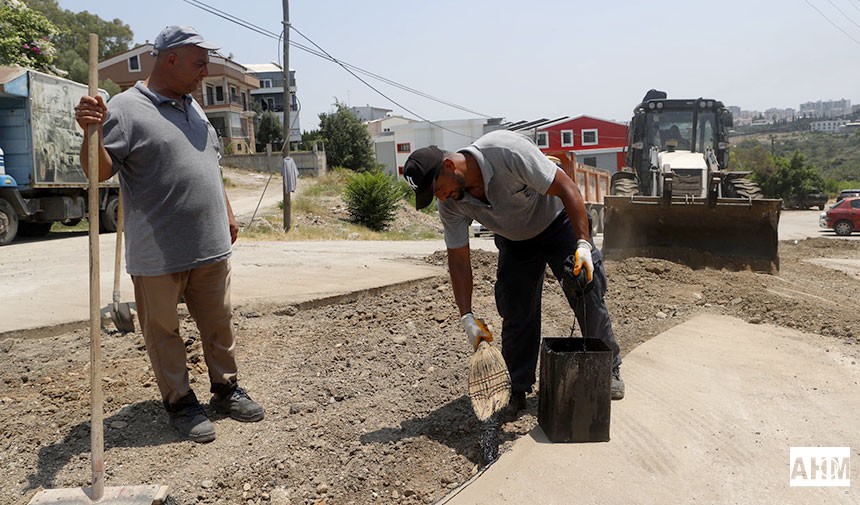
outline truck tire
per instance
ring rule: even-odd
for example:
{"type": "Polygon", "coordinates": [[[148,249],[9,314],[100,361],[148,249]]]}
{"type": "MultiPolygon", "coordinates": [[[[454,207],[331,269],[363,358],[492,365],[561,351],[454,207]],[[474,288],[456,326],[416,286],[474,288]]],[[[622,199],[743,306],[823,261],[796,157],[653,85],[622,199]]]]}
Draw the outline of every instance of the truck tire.
{"type": "Polygon", "coordinates": [[[17,214],[10,204],[6,200],[0,199],[0,246],[6,245],[12,241],[17,234],[19,221],[17,214]]]}
{"type": "Polygon", "coordinates": [[[588,211],[591,217],[592,223],[592,234],[595,235],[602,232],[602,227],[600,221],[600,215],[599,210],[595,208],[588,209],[588,211]]]}
{"type": "Polygon", "coordinates": [[[48,223],[38,222],[19,222],[18,235],[24,237],[45,237],[50,231],[53,223],[49,222],[48,223]]]}
{"type": "Polygon", "coordinates": [[[99,228],[100,232],[107,233],[116,232],[117,228],[117,213],[119,202],[118,194],[110,194],[108,197],[104,210],[100,211],[99,216],[99,228]]]}

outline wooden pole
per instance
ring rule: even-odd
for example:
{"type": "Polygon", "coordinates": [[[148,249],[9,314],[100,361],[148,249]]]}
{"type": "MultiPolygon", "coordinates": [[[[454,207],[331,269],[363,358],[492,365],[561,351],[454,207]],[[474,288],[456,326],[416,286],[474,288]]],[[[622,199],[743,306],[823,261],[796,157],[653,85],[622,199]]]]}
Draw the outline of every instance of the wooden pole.
{"type": "MultiPolygon", "coordinates": [[[[283,0],[283,11],[284,39],[283,51],[284,55],[284,89],[283,93],[284,109],[284,130],[285,142],[283,152],[283,158],[290,158],[291,121],[291,93],[289,51],[290,28],[289,15],[289,0],[283,0]]],[[[284,184],[282,185],[283,199],[283,225],[285,231],[289,231],[291,227],[291,194],[286,188],[286,166],[283,169],[284,184]]]]}
{"type": "MultiPolygon", "coordinates": [[[[91,501],[100,501],[104,494],[104,444],[103,421],[102,372],[100,341],[101,322],[100,317],[99,248],[99,161],[98,126],[91,123],[88,127],[88,210],[89,232],[90,286],[90,329],[91,347],[90,352],[91,410],[91,460],[92,476],[91,501]]],[[[89,33],[89,96],[98,97],[98,35],[89,33]]]]}

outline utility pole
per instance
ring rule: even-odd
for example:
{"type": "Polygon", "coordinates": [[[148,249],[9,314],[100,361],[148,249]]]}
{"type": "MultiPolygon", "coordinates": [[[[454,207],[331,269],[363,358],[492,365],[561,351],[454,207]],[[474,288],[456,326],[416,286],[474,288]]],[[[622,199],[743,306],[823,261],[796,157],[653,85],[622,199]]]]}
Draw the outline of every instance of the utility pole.
{"type": "MultiPolygon", "coordinates": [[[[289,16],[289,0],[283,0],[283,55],[284,65],[283,69],[284,77],[283,104],[284,122],[284,131],[285,141],[283,151],[283,158],[290,158],[291,120],[291,94],[290,75],[289,52],[290,27],[289,16]]],[[[287,176],[286,162],[284,162],[283,174],[284,182],[282,186],[283,198],[283,226],[285,231],[289,231],[291,227],[291,195],[286,186],[287,176]]]]}

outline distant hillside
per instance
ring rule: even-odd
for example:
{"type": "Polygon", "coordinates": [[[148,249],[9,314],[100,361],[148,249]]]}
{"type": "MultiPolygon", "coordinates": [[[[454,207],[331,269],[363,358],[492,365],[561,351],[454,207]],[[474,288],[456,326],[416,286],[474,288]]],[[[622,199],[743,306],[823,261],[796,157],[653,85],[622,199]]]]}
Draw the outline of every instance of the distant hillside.
{"type": "Polygon", "coordinates": [[[730,137],[731,144],[740,145],[750,142],[758,142],[773,150],[774,155],[789,158],[795,151],[799,151],[806,156],[807,161],[818,169],[824,178],[839,181],[860,181],[860,132],[840,133],[828,133],[807,131],[786,133],[770,131],[765,133],[749,133],[730,137]]]}

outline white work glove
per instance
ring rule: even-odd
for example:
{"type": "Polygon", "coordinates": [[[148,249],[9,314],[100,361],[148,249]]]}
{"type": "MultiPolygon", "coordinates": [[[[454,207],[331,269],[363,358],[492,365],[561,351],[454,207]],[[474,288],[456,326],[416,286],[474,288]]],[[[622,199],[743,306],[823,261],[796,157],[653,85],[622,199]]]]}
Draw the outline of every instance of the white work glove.
{"type": "Polygon", "coordinates": [[[580,275],[581,269],[584,267],[587,273],[587,279],[588,283],[592,283],[594,267],[591,251],[591,245],[589,241],[582,239],[578,239],[575,254],[575,262],[573,272],[574,276],[580,275]]]}
{"type": "Polygon", "coordinates": [[[482,340],[488,342],[492,342],[492,336],[482,319],[476,319],[470,311],[461,317],[461,322],[467,335],[467,339],[473,351],[475,351],[482,340]]]}

